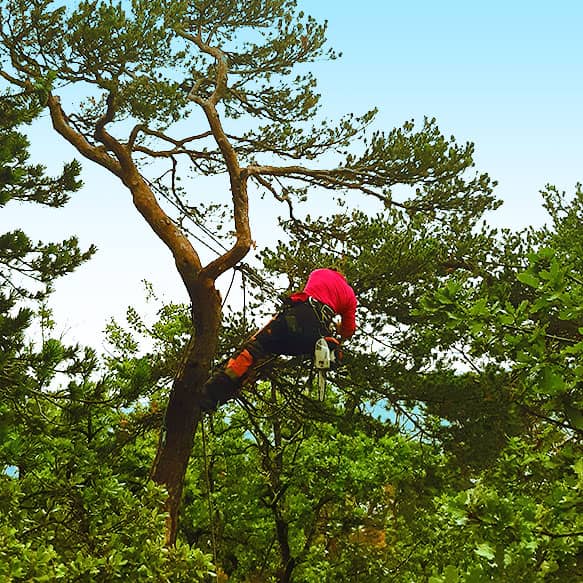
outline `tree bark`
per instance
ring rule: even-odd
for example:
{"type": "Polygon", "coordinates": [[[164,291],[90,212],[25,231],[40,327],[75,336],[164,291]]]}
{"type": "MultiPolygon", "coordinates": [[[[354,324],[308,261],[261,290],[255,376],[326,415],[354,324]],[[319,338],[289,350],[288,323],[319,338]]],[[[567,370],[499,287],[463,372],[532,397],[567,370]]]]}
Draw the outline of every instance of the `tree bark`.
{"type": "Polygon", "coordinates": [[[168,514],[166,525],[166,543],[172,546],[177,540],[179,510],[185,475],[200,416],[199,400],[202,387],[207,378],[216,347],[221,317],[221,306],[219,294],[210,281],[206,286],[198,286],[196,301],[193,301],[194,332],[186,348],[182,362],[174,380],[167,407],[164,426],[161,433],[156,457],[154,461],[151,476],[156,483],[165,485],[168,493],[166,507],[168,514]]]}

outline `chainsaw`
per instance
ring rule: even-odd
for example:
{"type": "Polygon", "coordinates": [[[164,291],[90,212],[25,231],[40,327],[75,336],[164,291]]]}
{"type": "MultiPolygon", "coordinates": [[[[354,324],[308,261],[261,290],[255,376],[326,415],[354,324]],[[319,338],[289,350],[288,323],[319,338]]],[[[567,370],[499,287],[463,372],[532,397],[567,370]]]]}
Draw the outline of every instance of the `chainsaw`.
{"type": "Polygon", "coordinates": [[[314,352],[314,367],[318,374],[318,396],[320,400],[324,400],[326,385],[326,372],[331,369],[335,368],[339,364],[342,357],[339,340],[332,336],[328,337],[321,337],[316,342],[314,352]]]}

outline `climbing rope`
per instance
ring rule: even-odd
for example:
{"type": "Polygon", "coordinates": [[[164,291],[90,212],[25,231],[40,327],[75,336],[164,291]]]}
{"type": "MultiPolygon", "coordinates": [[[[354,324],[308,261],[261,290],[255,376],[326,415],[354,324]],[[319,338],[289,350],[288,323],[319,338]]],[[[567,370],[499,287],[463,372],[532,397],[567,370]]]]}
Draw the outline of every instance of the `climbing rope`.
{"type": "Polygon", "coordinates": [[[233,270],[231,280],[224,298],[221,304],[221,308],[223,308],[224,307],[229,295],[233,285],[235,277],[235,270],[233,270]]]}
{"type": "Polygon", "coordinates": [[[246,295],[246,286],[245,273],[242,269],[241,272],[241,278],[243,297],[243,315],[242,313],[243,319],[243,329],[245,330],[247,329],[246,308],[246,302],[247,304],[246,295]]]}
{"type": "Polygon", "coordinates": [[[207,499],[209,519],[209,524],[211,539],[211,543],[213,555],[213,561],[216,567],[217,563],[217,551],[216,532],[212,499],[211,484],[209,462],[209,458],[205,426],[204,417],[201,417],[200,422],[201,427],[202,443],[205,479],[207,488],[207,499]]]}
{"type": "MultiPolygon", "coordinates": [[[[184,232],[200,243],[217,256],[221,255],[228,251],[228,247],[221,242],[218,238],[203,222],[203,218],[197,210],[191,207],[186,207],[175,194],[173,198],[164,187],[159,184],[159,180],[153,181],[147,181],[148,185],[162,197],[172,206],[204,234],[212,242],[210,243],[199,236],[181,222],[175,222],[184,232]]],[[[263,291],[278,296],[279,294],[278,290],[258,273],[256,269],[244,262],[239,262],[233,269],[238,270],[263,291]]]]}

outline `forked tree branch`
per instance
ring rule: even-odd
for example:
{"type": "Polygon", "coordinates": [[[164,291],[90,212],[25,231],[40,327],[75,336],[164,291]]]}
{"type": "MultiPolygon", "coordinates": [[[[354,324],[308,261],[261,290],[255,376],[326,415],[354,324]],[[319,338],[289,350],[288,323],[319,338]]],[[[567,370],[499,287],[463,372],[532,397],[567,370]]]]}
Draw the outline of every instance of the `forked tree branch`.
{"type": "Polygon", "coordinates": [[[188,239],[173,222],[160,206],[150,187],[141,175],[132,158],[130,150],[107,132],[104,126],[113,118],[114,112],[113,99],[108,100],[108,110],[97,125],[95,135],[106,147],[95,146],[89,143],[82,134],[71,127],[67,117],[60,105],[58,97],[49,93],[47,103],[55,130],[77,149],[85,157],[92,160],[116,175],[132,193],[134,205],[153,230],[172,252],[178,270],[188,292],[192,292],[202,268],[199,256],[188,239]]]}

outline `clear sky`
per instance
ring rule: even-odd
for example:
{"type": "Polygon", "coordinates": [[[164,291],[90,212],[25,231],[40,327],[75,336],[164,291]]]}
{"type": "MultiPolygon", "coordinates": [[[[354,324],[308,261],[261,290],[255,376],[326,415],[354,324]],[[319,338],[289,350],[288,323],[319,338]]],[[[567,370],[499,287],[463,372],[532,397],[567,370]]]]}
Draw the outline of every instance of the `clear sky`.
{"type": "MultiPolygon", "coordinates": [[[[493,224],[517,229],[545,221],[538,192],[549,182],[570,193],[583,178],[583,2],[572,0],[539,1],[369,0],[354,2],[339,0],[300,0],[300,6],[319,20],[328,19],[330,44],[344,55],[337,61],[319,63],[313,68],[318,77],[324,112],[333,118],[349,111],[360,113],[378,106],[377,128],[389,130],[412,118],[421,121],[424,116],[435,117],[444,134],[475,143],[477,167],[500,182],[496,192],[505,205],[488,219],[493,224]]],[[[128,193],[102,171],[84,162],[85,187],[64,210],[55,211],[15,205],[5,208],[0,216],[0,232],[19,226],[34,237],[48,241],[78,234],[83,245],[96,242],[100,251],[88,265],[59,282],[52,302],[57,322],[69,340],[78,340],[101,348],[101,332],[108,317],[122,315],[127,305],[144,303],[140,279],[149,279],[167,300],[186,300],[170,255],[132,208],[128,193]]],[[[51,167],[55,160],[69,160],[75,152],[46,128],[46,119],[35,125],[32,135],[34,159],[51,167]]],[[[258,240],[267,240],[269,231],[260,232],[264,223],[256,224],[258,240]]]]}

